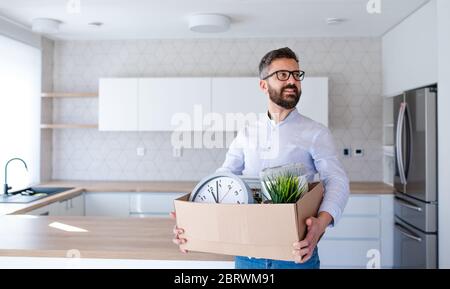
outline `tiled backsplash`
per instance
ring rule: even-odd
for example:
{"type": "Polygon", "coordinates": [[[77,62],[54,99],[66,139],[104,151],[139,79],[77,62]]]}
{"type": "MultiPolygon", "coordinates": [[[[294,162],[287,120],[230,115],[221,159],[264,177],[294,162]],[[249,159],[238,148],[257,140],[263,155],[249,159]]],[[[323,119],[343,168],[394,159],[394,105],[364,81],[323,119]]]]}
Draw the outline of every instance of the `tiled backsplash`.
{"type": "MultiPolygon", "coordinates": [[[[364,148],[364,156],[341,159],[352,181],[382,181],[382,127],[381,66],[381,40],[373,38],[347,38],[323,39],[319,38],[281,39],[257,39],[161,40],[91,41],[55,41],[54,48],[53,87],[55,91],[74,92],[98,92],[98,78],[104,77],[207,76],[256,76],[259,59],[268,51],[277,48],[287,46],[296,51],[300,59],[302,69],[306,71],[308,76],[329,76],[329,121],[339,152],[345,147],[364,148]]],[[[172,154],[169,132],[100,132],[94,129],[63,129],[53,131],[53,168],[52,175],[53,179],[108,180],[197,180],[214,171],[222,164],[227,149],[185,149],[181,158],[175,158],[172,154]],[[140,158],[136,153],[136,147],[145,147],[146,155],[140,158]]],[[[65,99],[53,101],[53,122],[97,123],[98,99],[65,99]]],[[[44,49],[52,49],[44,45],[44,49]]]]}

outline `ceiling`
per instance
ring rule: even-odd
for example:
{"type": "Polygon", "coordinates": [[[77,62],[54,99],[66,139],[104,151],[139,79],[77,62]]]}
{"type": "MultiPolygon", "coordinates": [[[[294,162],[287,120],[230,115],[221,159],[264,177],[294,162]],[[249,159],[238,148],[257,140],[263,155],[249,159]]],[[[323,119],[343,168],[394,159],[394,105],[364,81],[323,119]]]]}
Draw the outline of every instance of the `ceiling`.
{"type": "Polygon", "coordinates": [[[54,39],[153,39],[214,37],[218,38],[265,37],[376,37],[380,36],[422,6],[427,0],[380,0],[382,14],[368,14],[366,6],[369,0],[81,0],[81,14],[69,14],[66,9],[66,0],[0,0],[0,14],[29,28],[33,18],[53,18],[63,22],[60,33],[50,36],[54,39]],[[230,29],[226,32],[210,34],[200,34],[188,30],[188,16],[197,13],[218,13],[228,15],[233,20],[230,29]],[[342,18],[348,20],[338,25],[327,25],[324,20],[330,17],[342,18]],[[103,26],[99,28],[88,26],[89,22],[104,22],[103,26]]]}

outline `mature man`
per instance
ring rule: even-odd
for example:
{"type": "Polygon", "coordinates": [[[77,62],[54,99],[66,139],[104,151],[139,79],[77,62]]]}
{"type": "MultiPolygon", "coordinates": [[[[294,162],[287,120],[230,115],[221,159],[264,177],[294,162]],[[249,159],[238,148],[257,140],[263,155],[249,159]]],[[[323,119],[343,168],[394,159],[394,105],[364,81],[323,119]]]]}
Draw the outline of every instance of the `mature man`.
{"type": "MultiPolygon", "coordinates": [[[[287,47],[271,51],[262,58],[259,67],[260,80],[259,84],[261,89],[268,97],[268,111],[265,119],[249,126],[240,131],[230,147],[225,160],[219,171],[228,171],[240,175],[258,176],[264,168],[285,165],[291,163],[302,163],[306,168],[310,182],[317,172],[325,188],[324,198],[319,210],[317,217],[311,217],[306,220],[307,232],[305,239],[292,245],[295,262],[277,260],[261,259],[237,256],[235,260],[235,268],[320,268],[317,244],[327,227],[335,225],[339,219],[347,202],[349,194],[349,181],[337,157],[332,136],[328,128],[302,115],[296,110],[301,94],[301,81],[304,77],[304,72],[300,70],[298,58],[292,50],[287,47]],[[255,146],[259,132],[265,132],[264,146],[255,146]]],[[[184,230],[175,227],[175,243],[180,244],[187,241],[179,236],[184,230]]]]}

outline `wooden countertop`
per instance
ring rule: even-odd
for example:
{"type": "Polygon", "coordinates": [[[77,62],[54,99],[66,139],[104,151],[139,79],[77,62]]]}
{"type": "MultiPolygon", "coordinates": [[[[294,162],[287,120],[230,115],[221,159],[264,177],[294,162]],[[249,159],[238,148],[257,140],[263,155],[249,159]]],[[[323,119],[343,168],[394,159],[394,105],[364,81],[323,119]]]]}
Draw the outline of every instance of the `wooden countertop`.
{"type": "Polygon", "coordinates": [[[172,243],[172,229],[175,223],[172,219],[164,218],[119,218],[97,217],[58,217],[30,216],[23,215],[19,216],[0,216],[0,256],[31,257],[66,257],[71,254],[78,256],[78,252],[82,258],[129,259],[162,260],[188,260],[211,261],[233,261],[233,256],[191,252],[184,254],[179,251],[177,246],[172,243]],[[69,232],[49,226],[53,221],[87,230],[87,232],[69,232]]]}

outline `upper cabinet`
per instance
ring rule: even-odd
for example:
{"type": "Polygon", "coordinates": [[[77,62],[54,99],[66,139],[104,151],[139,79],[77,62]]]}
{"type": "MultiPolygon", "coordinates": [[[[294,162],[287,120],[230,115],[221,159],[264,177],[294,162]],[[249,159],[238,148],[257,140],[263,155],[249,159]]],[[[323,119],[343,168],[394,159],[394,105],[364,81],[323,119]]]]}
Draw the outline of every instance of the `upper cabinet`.
{"type": "Polygon", "coordinates": [[[254,77],[243,77],[237,78],[227,77],[212,78],[212,91],[211,95],[212,101],[212,111],[217,114],[210,128],[217,131],[237,131],[241,129],[246,120],[250,121],[257,118],[262,114],[267,113],[267,97],[261,90],[259,86],[259,79],[254,77]]]}
{"type": "MultiPolygon", "coordinates": [[[[99,129],[105,131],[171,131],[175,130],[188,131],[201,131],[205,130],[224,131],[238,131],[248,122],[260,119],[267,111],[268,97],[260,90],[258,78],[246,77],[200,78],[109,78],[100,80],[99,101],[99,129]]],[[[298,107],[299,111],[306,116],[324,124],[328,126],[328,78],[305,78],[302,84],[303,92],[298,107]]]]}
{"type": "Polygon", "coordinates": [[[211,112],[211,78],[139,78],[138,109],[139,131],[171,131],[176,129],[180,130],[199,131],[205,129],[202,116],[211,112]]]}
{"type": "Polygon", "coordinates": [[[137,114],[138,102],[138,78],[106,78],[100,79],[99,86],[99,131],[138,131],[138,118],[137,114]]]}
{"type": "Polygon", "coordinates": [[[435,0],[430,2],[417,11],[385,35],[382,40],[383,76],[383,92],[384,96],[393,96],[404,91],[436,83],[438,79],[438,66],[437,49],[438,45],[437,34],[437,9],[435,0]]]}

